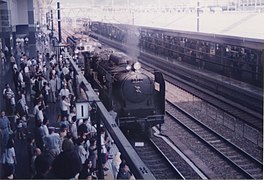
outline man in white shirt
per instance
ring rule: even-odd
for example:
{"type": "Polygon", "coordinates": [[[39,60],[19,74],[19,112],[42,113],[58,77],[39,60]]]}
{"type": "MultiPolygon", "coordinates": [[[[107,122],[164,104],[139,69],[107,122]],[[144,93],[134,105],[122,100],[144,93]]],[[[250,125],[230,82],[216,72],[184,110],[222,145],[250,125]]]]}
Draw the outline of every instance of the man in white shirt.
{"type": "Polygon", "coordinates": [[[65,75],[69,73],[69,70],[65,65],[62,69],[63,74],[65,75]]]}
{"type": "Polygon", "coordinates": [[[36,118],[36,114],[37,115],[39,110],[39,106],[41,106],[41,101],[39,101],[38,104],[35,105],[33,109],[33,113],[36,118]]]}
{"type": "Polygon", "coordinates": [[[62,96],[61,107],[61,114],[62,118],[61,116],[62,120],[65,116],[66,117],[68,118],[68,110],[71,104],[68,102],[68,98],[66,96],[62,96]]]}
{"type": "Polygon", "coordinates": [[[54,103],[56,102],[56,81],[54,76],[51,77],[53,78],[49,81],[51,94],[51,102],[54,103]]]}
{"type": "Polygon", "coordinates": [[[43,107],[41,106],[39,106],[39,110],[37,114],[37,120],[41,122],[42,124],[44,120],[43,107]]]}
{"type": "Polygon", "coordinates": [[[65,83],[63,87],[60,91],[59,96],[62,98],[64,96],[68,97],[70,93],[68,89],[67,90],[67,86],[65,83]]]}

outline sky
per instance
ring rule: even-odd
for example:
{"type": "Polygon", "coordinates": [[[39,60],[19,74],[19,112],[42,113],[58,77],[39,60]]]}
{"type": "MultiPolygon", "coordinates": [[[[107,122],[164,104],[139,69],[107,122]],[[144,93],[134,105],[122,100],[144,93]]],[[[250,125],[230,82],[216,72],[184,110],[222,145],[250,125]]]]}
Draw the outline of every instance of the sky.
{"type": "MultiPolygon", "coordinates": [[[[154,6],[160,4],[170,5],[174,3],[196,3],[197,0],[59,0],[61,2],[61,6],[74,7],[87,7],[92,5],[93,4],[97,6],[104,6],[111,5],[113,2],[113,5],[122,6],[126,6],[129,4],[132,6],[140,5],[141,6],[154,6]]],[[[58,0],[53,0],[52,3],[55,4],[58,0]]],[[[201,1],[205,1],[203,0],[198,0],[201,1]]]]}

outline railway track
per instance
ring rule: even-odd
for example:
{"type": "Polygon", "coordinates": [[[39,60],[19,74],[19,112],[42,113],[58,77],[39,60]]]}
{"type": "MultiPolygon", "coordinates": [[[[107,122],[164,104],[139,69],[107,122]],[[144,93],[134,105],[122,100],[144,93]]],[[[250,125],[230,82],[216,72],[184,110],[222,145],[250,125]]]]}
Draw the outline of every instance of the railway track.
{"type": "Polygon", "coordinates": [[[167,115],[172,119],[178,123],[187,131],[197,138],[209,148],[215,152],[215,155],[219,156],[241,175],[241,178],[262,179],[262,175],[263,171],[262,170],[263,166],[262,162],[259,161],[232,143],[227,139],[222,136],[211,129],[180,108],[176,106],[172,103],[167,101],[166,106],[167,115]]]}
{"type": "Polygon", "coordinates": [[[261,132],[263,131],[263,124],[262,115],[258,113],[243,107],[240,105],[229,100],[225,98],[195,85],[181,78],[178,75],[169,73],[171,71],[158,68],[160,65],[159,63],[152,61],[152,64],[149,64],[149,63],[145,61],[141,61],[144,65],[144,66],[157,69],[161,71],[165,76],[166,81],[176,85],[186,91],[192,94],[206,102],[229,114],[235,118],[247,124],[257,130],[261,132]]]}
{"type": "Polygon", "coordinates": [[[152,172],[156,179],[182,179],[182,176],[177,171],[167,160],[160,152],[157,147],[153,144],[153,142],[149,140],[145,140],[144,142],[144,146],[140,147],[135,146],[135,149],[142,160],[146,165],[152,172]]]}
{"type": "Polygon", "coordinates": [[[153,136],[149,139],[144,138],[144,140],[141,138],[129,138],[131,144],[136,144],[134,143],[139,142],[143,145],[139,146],[134,146],[134,147],[138,154],[142,159],[143,161],[152,172],[156,179],[207,179],[207,177],[188,159],[184,156],[182,152],[176,152],[175,147],[173,147],[172,143],[164,141],[164,139],[168,139],[159,134],[158,128],[154,128],[156,132],[155,132],[153,136]]]}

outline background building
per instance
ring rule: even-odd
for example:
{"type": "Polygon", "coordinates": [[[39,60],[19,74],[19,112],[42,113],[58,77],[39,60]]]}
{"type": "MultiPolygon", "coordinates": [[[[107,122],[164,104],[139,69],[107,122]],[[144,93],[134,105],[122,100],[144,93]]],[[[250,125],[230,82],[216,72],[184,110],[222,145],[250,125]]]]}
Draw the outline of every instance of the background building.
{"type": "Polygon", "coordinates": [[[17,40],[26,39],[28,40],[28,42],[25,50],[29,57],[34,57],[36,52],[36,42],[35,33],[39,26],[41,18],[42,1],[34,0],[0,0],[0,39],[0,48],[2,49],[7,47],[9,49],[9,53],[17,53],[13,51],[13,50],[16,45],[17,40]]]}

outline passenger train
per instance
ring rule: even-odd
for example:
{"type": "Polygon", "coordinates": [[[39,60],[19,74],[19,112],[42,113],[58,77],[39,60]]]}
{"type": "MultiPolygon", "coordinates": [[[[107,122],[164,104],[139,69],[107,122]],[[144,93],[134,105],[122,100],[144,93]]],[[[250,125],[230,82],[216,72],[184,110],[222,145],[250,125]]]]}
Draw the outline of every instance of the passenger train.
{"type": "Polygon", "coordinates": [[[260,39],[256,39],[239,37],[216,34],[183,31],[158,28],[154,28],[142,26],[135,26],[131,27],[131,25],[106,23],[94,21],[89,23],[89,26],[86,26],[92,33],[100,35],[117,42],[121,44],[126,44],[127,39],[125,38],[129,33],[130,29],[138,29],[139,33],[139,39],[138,48],[140,52],[144,52],[167,58],[170,62],[179,61],[199,67],[200,69],[204,69],[251,84],[259,87],[263,87],[263,73],[264,51],[264,41],[260,39]]]}

